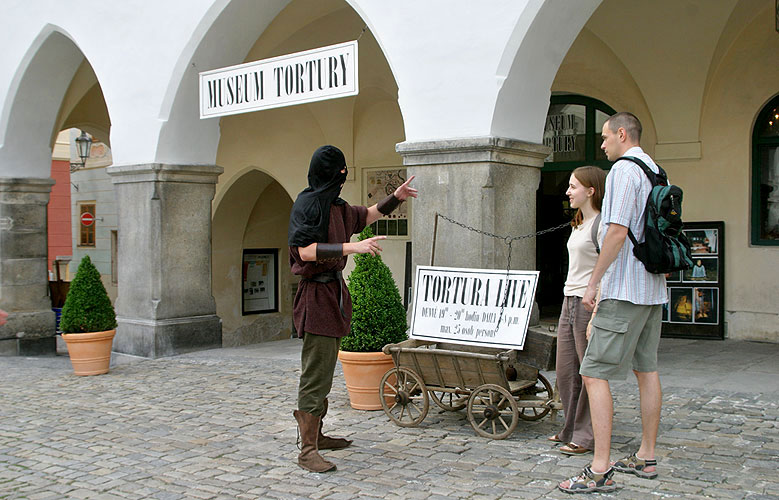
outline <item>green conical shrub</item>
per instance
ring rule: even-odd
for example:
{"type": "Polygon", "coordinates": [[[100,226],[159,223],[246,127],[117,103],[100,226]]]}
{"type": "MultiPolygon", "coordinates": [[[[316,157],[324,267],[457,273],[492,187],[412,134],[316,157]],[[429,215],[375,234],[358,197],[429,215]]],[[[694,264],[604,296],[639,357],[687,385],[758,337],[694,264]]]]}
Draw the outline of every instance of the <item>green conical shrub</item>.
{"type": "MultiPolygon", "coordinates": [[[[349,276],[348,288],[353,302],[353,312],[350,335],[341,338],[341,349],[345,351],[360,352],[378,352],[387,344],[400,342],[407,339],[407,331],[406,313],[401,297],[390,270],[378,255],[359,254],[354,257],[356,266],[349,276]]],[[[360,241],[374,236],[369,226],[358,236],[360,241]]]]}
{"type": "Polygon", "coordinates": [[[115,312],[101,279],[99,272],[92,262],[89,256],[85,256],[80,263],[75,277],[71,283],[61,315],[60,328],[64,333],[83,333],[113,330],[116,326],[115,312]]]}

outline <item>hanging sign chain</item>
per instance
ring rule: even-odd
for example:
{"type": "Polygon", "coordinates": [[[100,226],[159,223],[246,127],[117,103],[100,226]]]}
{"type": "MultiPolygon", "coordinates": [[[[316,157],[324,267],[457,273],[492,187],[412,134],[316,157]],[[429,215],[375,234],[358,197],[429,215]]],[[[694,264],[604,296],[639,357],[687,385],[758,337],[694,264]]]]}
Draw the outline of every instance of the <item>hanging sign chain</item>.
{"type": "Polygon", "coordinates": [[[500,311],[495,331],[496,335],[498,333],[508,298],[509,289],[508,280],[511,268],[511,261],[513,242],[518,240],[535,237],[562,229],[566,227],[570,227],[570,222],[536,232],[518,236],[512,236],[508,235],[504,236],[499,235],[478,229],[450,218],[437,212],[436,216],[465,229],[482,235],[501,240],[508,245],[506,275],[506,286],[501,304],[500,311]]]}

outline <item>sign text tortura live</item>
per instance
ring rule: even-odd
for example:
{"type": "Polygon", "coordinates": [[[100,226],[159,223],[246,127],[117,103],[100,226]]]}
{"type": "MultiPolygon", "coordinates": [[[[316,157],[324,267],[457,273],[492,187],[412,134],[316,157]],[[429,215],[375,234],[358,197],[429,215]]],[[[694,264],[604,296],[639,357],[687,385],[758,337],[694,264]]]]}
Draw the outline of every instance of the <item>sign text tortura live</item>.
{"type": "Polygon", "coordinates": [[[528,298],[532,299],[533,284],[530,280],[520,279],[508,279],[507,284],[507,290],[503,289],[504,279],[498,280],[496,293],[492,296],[490,284],[494,280],[484,280],[477,278],[439,276],[426,274],[422,276],[423,294],[423,301],[437,303],[488,306],[492,301],[495,307],[524,308],[528,306],[528,298]]]}

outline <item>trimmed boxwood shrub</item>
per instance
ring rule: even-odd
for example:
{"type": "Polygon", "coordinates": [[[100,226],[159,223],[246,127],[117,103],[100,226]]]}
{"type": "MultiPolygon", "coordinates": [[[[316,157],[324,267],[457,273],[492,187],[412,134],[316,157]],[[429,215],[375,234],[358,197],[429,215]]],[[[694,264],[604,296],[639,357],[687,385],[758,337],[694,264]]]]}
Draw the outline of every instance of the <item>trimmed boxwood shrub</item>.
{"type": "Polygon", "coordinates": [[[71,283],[61,315],[60,328],[63,333],[82,333],[108,331],[116,327],[116,321],[115,312],[101,279],[99,272],[91,261],[90,256],[84,256],[80,263],[76,275],[71,283]]]}
{"type": "MultiPolygon", "coordinates": [[[[407,339],[407,332],[406,312],[391,272],[379,255],[359,254],[354,256],[355,266],[348,279],[348,287],[353,303],[353,311],[350,334],[341,339],[341,349],[345,351],[360,352],[378,352],[387,344],[400,342],[407,339]]],[[[370,227],[366,227],[359,236],[360,241],[374,236],[370,227]]]]}

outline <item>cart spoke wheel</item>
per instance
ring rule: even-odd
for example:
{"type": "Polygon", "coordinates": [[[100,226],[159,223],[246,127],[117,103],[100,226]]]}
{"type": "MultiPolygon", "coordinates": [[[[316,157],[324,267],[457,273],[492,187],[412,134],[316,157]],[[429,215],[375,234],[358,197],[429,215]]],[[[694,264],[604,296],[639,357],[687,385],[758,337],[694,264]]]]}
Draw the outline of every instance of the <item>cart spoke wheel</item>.
{"type": "Polygon", "coordinates": [[[382,407],[387,415],[395,424],[405,427],[417,426],[427,415],[429,408],[428,392],[424,383],[416,373],[406,368],[392,368],[385,373],[380,384],[380,399],[382,407]]]}
{"type": "Polygon", "coordinates": [[[519,420],[519,412],[517,403],[509,391],[498,385],[488,384],[477,387],[468,400],[467,407],[468,418],[476,433],[481,436],[496,439],[503,439],[509,436],[515,429],[519,420]]]}
{"type": "Polygon", "coordinates": [[[522,400],[526,400],[547,402],[551,401],[554,396],[554,391],[552,385],[540,372],[538,375],[538,381],[535,386],[528,389],[529,393],[521,395],[519,406],[519,417],[524,420],[531,421],[538,420],[546,416],[551,410],[550,406],[540,407],[522,407],[522,400]]]}
{"type": "Polygon", "coordinates": [[[428,393],[431,399],[441,408],[448,411],[456,411],[465,408],[467,404],[467,397],[462,396],[451,392],[438,391],[434,390],[430,390],[428,393]]]}

